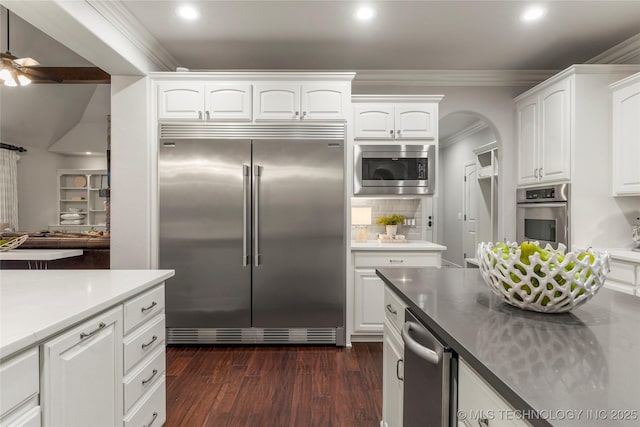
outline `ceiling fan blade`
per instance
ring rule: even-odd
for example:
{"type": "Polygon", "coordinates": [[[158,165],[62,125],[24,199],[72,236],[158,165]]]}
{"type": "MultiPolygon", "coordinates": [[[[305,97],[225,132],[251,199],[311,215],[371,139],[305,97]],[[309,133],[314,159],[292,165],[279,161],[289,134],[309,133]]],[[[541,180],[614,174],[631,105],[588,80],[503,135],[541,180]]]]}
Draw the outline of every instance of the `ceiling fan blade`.
{"type": "Polygon", "coordinates": [[[7,51],[8,52],[0,53],[0,58],[3,59],[8,59],[12,61],[16,60],[17,59],[11,52],[7,51]]]}
{"type": "Polygon", "coordinates": [[[26,58],[18,58],[14,59],[14,62],[20,66],[25,67],[37,66],[41,64],[38,61],[34,59],[29,57],[24,57],[26,58]]]}

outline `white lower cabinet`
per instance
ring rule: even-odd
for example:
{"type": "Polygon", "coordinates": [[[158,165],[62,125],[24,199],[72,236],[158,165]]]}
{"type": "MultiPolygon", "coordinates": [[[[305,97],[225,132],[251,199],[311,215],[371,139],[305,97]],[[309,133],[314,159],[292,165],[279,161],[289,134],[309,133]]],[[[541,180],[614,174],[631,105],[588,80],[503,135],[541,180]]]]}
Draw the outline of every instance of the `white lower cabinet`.
{"type": "Polygon", "coordinates": [[[391,251],[387,252],[381,251],[353,251],[354,277],[354,297],[352,326],[352,341],[363,341],[380,340],[383,333],[383,320],[385,315],[384,290],[384,282],[375,274],[375,269],[381,267],[441,267],[441,253],[437,251],[391,251]]]}
{"type": "Polygon", "coordinates": [[[95,317],[43,344],[43,380],[42,402],[44,409],[44,425],[53,427],[114,426],[121,422],[123,413],[122,384],[123,367],[122,346],[123,314],[122,306],[118,307],[95,317]]]}
{"type": "Polygon", "coordinates": [[[31,427],[40,426],[39,385],[39,357],[37,349],[33,348],[19,354],[0,364],[0,427],[16,427],[20,426],[31,427]]]}
{"type": "Polygon", "coordinates": [[[488,427],[528,427],[531,425],[526,421],[518,418],[514,409],[484,380],[461,358],[459,358],[458,375],[458,426],[473,427],[479,426],[488,427]]]}
{"type": "Polygon", "coordinates": [[[404,312],[407,306],[400,299],[389,287],[383,287],[385,312],[383,323],[383,400],[382,427],[401,427],[403,423],[403,382],[404,372],[403,368],[404,344],[400,335],[400,331],[404,322],[404,312]]]}
{"type": "Polygon", "coordinates": [[[610,267],[610,271],[604,283],[604,287],[610,289],[629,294],[640,296],[640,264],[611,258],[609,263],[610,267]]]}

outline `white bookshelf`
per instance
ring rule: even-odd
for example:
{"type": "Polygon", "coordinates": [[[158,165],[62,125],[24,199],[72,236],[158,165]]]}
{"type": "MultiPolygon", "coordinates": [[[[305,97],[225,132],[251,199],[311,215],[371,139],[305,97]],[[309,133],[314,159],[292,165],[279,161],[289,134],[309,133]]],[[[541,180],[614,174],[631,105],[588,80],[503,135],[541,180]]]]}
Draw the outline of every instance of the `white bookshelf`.
{"type": "Polygon", "coordinates": [[[103,231],[106,227],[106,197],[100,197],[100,189],[108,189],[107,171],[94,169],[61,169],[57,171],[58,203],[57,222],[48,228],[64,231],[81,231],[92,228],[103,231]],[[72,218],[67,220],[82,222],[77,224],[66,224],[63,215],[76,215],[80,218],[72,218]]]}

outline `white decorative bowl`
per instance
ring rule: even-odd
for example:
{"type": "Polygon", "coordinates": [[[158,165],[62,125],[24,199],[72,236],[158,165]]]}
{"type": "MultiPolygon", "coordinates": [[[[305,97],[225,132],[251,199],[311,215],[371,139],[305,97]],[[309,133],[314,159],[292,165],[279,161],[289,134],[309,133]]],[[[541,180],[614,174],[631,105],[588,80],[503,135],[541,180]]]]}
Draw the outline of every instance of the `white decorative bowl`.
{"type": "Polygon", "coordinates": [[[589,256],[583,256],[582,260],[578,259],[579,252],[566,252],[566,247],[561,243],[556,251],[548,244],[544,249],[550,252],[549,259],[542,260],[538,251],[529,256],[529,264],[522,262],[520,247],[515,243],[506,243],[511,251],[498,246],[494,253],[494,244],[482,242],[478,245],[477,254],[482,277],[495,294],[513,306],[528,310],[546,313],[558,313],[568,311],[584,303],[593,297],[602,286],[609,271],[609,263],[610,255],[606,252],[588,252],[595,258],[591,264],[589,256]]]}
{"type": "Polygon", "coordinates": [[[0,252],[4,251],[8,251],[16,248],[25,242],[28,238],[28,234],[26,234],[21,236],[13,238],[7,242],[1,245],[0,246],[0,252]]]}

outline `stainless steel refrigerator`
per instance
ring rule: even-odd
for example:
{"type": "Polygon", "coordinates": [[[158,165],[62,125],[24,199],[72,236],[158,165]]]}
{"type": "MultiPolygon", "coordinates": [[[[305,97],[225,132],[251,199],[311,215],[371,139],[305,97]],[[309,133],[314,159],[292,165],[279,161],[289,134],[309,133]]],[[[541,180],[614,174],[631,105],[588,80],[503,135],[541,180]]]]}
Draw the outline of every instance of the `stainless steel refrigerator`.
{"type": "Polygon", "coordinates": [[[159,161],[160,268],[176,269],[176,277],[166,284],[167,339],[169,343],[324,343],[344,344],[345,258],[344,125],[179,125],[163,124],[160,128],[159,161]]]}

